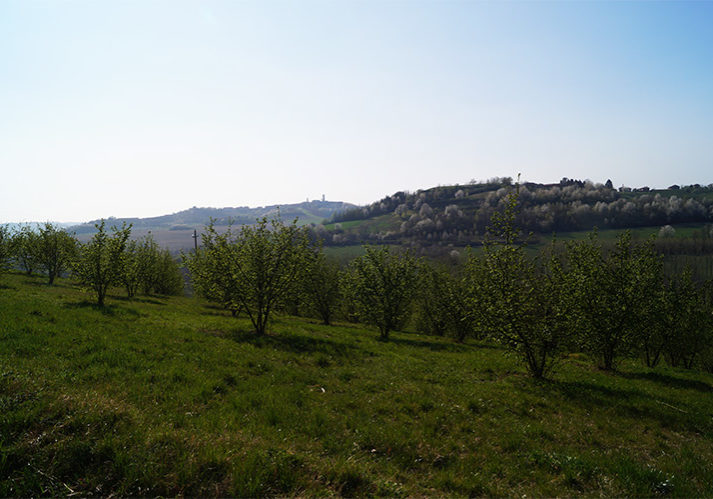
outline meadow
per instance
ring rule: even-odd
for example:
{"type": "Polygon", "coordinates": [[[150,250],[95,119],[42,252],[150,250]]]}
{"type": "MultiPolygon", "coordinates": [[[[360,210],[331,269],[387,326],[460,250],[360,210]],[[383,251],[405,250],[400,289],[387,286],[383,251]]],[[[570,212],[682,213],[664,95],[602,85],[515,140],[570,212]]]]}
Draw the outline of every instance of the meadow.
{"type": "Polygon", "coordinates": [[[583,353],[568,354],[550,380],[531,379],[517,359],[496,344],[469,340],[460,345],[452,340],[405,331],[392,333],[388,341],[379,341],[377,331],[345,322],[325,327],[311,319],[277,316],[265,336],[256,336],[249,321],[195,298],[150,296],[127,300],[119,289],[102,309],[71,280],[60,279],[50,288],[45,278],[11,273],[0,279],[0,496],[127,495],[270,496],[274,495],[409,496],[579,495],[590,496],[713,496],[713,375],[670,367],[646,368],[636,358],[623,361],[616,372],[600,371],[583,353]]]}

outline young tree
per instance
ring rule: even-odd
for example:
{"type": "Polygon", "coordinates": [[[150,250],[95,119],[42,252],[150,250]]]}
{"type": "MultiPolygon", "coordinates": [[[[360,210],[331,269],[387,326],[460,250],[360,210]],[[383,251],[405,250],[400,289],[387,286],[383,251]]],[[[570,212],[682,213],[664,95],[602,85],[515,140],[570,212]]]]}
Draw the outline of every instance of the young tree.
{"type": "Polygon", "coordinates": [[[98,306],[104,306],[105,298],[109,287],[121,284],[122,260],[127,241],[131,232],[131,225],[126,226],[125,222],[121,228],[113,227],[113,234],[109,235],[105,230],[105,221],[103,220],[95,225],[97,232],[88,243],[82,245],[74,269],[75,274],[83,284],[87,285],[96,293],[98,306]]]}
{"type": "Polygon", "coordinates": [[[77,248],[77,242],[75,238],[64,230],[57,226],[48,222],[39,228],[39,233],[37,243],[37,257],[39,264],[47,274],[50,286],[54,283],[55,278],[60,275],[71,263],[76,256],[77,248]]]}
{"type": "Polygon", "coordinates": [[[231,229],[219,235],[211,223],[203,234],[203,249],[186,257],[196,287],[208,296],[220,299],[231,310],[244,310],[248,315],[258,335],[265,334],[269,319],[274,310],[300,281],[300,275],[304,269],[308,246],[307,231],[297,227],[296,220],[286,226],[278,217],[270,220],[263,216],[252,226],[243,226],[237,234],[231,229]]]}
{"type": "Polygon", "coordinates": [[[166,295],[173,295],[180,294],[183,290],[183,277],[178,263],[167,249],[162,250],[153,238],[151,233],[139,239],[130,241],[127,244],[123,259],[122,282],[126,288],[128,297],[132,297],[141,292],[148,295],[154,293],[166,295]]]}
{"type": "Polygon", "coordinates": [[[159,250],[155,264],[150,290],[144,292],[151,293],[155,293],[163,295],[180,295],[184,289],[184,278],[177,261],[168,249],[159,250]]]}
{"type": "Polygon", "coordinates": [[[151,262],[147,261],[151,256],[143,254],[141,244],[135,240],[132,240],[127,243],[122,259],[122,263],[121,280],[127,291],[128,298],[133,298],[141,285],[146,280],[146,276],[150,268],[151,262]]]}
{"type": "Polygon", "coordinates": [[[638,245],[632,243],[631,236],[628,231],[618,238],[614,249],[609,255],[605,256],[595,234],[587,241],[576,242],[568,246],[568,258],[575,286],[570,289],[575,301],[582,347],[598,357],[602,368],[606,370],[614,369],[617,358],[628,353],[641,341],[642,327],[646,327],[648,307],[655,302],[660,288],[661,258],[655,253],[652,241],[638,245]]]}
{"type": "Polygon", "coordinates": [[[235,236],[231,231],[221,234],[216,231],[212,220],[202,234],[202,246],[196,251],[183,256],[184,264],[189,270],[193,287],[196,293],[210,301],[218,303],[226,309],[230,311],[233,316],[237,315],[240,309],[240,300],[238,296],[241,291],[238,280],[232,269],[236,251],[235,236]]]}
{"type": "Polygon", "coordinates": [[[5,225],[0,225],[0,274],[8,270],[12,259],[15,253],[15,244],[9,228],[5,225]]]}
{"type": "Polygon", "coordinates": [[[417,284],[417,262],[408,254],[391,253],[388,247],[366,247],[364,255],[352,261],[342,281],[342,286],[355,302],[360,319],[369,324],[376,326],[379,330],[381,339],[388,339],[389,332],[400,328],[406,318],[417,284]]]}
{"type": "Polygon", "coordinates": [[[449,335],[461,343],[468,336],[474,334],[477,328],[475,315],[470,294],[472,288],[466,275],[454,274],[442,267],[435,267],[424,263],[419,270],[420,275],[418,296],[419,324],[420,328],[428,334],[441,335],[449,335]]]}
{"type": "Polygon", "coordinates": [[[126,288],[128,297],[134,297],[140,290],[147,295],[155,292],[161,294],[178,294],[183,288],[183,279],[178,266],[168,250],[160,250],[157,243],[150,234],[140,239],[128,242],[123,256],[122,281],[126,288]]]}
{"type": "Polygon", "coordinates": [[[14,241],[16,252],[16,260],[25,271],[30,276],[39,265],[39,235],[29,224],[24,226],[14,234],[14,241]]]}
{"type": "Polygon", "coordinates": [[[711,343],[711,331],[712,321],[710,304],[707,299],[706,289],[700,289],[693,280],[690,269],[686,269],[683,273],[671,280],[666,288],[663,319],[665,327],[662,336],[661,348],[668,364],[673,367],[683,366],[688,369],[692,368],[696,359],[711,343]]]}
{"type": "Polygon", "coordinates": [[[339,290],[340,274],[339,268],[336,263],[328,261],[321,250],[311,254],[307,259],[305,272],[302,282],[302,293],[307,304],[313,313],[317,314],[325,325],[330,325],[339,302],[340,296],[339,290]]]}
{"type": "Polygon", "coordinates": [[[494,213],[482,258],[471,257],[468,266],[473,285],[473,307],[477,314],[481,329],[489,332],[494,338],[520,357],[531,375],[540,379],[551,371],[563,349],[569,326],[569,318],[564,289],[565,277],[558,255],[553,250],[548,261],[539,266],[525,254],[524,244],[518,242],[518,231],[515,225],[518,198],[517,190],[509,196],[503,213],[494,213]]]}

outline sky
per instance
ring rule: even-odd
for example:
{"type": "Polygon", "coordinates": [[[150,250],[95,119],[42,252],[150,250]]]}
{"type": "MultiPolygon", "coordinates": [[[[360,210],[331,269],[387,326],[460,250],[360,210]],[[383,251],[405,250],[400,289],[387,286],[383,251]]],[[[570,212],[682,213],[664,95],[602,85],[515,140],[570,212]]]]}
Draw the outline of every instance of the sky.
{"type": "Polygon", "coordinates": [[[713,172],[713,2],[603,2],[289,1],[132,1],[0,0],[0,222],[45,221],[80,222],[103,217],[157,216],[196,206],[260,206],[322,198],[365,204],[396,192],[519,174],[529,181],[552,182],[567,177],[632,186],[666,187],[671,184],[712,183],[713,172]]]}

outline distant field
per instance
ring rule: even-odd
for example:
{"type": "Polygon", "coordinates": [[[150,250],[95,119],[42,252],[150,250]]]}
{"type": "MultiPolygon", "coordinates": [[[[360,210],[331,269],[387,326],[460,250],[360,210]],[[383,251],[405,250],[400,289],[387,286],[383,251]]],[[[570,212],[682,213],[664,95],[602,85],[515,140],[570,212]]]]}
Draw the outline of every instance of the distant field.
{"type": "Polygon", "coordinates": [[[566,358],[552,381],[536,382],[497,345],[474,342],[463,344],[408,332],[395,333],[389,342],[376,341],[377,332],[347,323],[327,328],[304,318],[280,317],[271,327],[271,335],[256,339],[244,318],[233,319],[221,310],[189,298],[142,297],[132,301],[114,295],[105,309],[99,309],[69,280],[49,289],[42,279],[14,274],[0,276],[0,496],[77,495],[170,496],[183,495],[506,496],[713,496],[713,375],[668,368],[648,370],[634,360],[624,362],[617,374],[601,373],[583,355],[566,358]]]}
{"type": "MultiPolygon", "coordinates": [[[[597,232],[601,240],[613,240],[619,235],[627,230],[631,232],[634,239],[645,239],[658,234],[662,226],[652,226],[650,227],[637,227],[629,229],[610,229],[598,230],[597,232]]],[[[673,224],[675,231],[674,237],[691,237],[695,232],[700,230],[708,224],[695,224],[673,224]]],[[[589,236],[592,231],[576,231],[574,232],[562,232],[556,234],[557,240],[583,239],[589,236]]],[[[548,238],[543,233],[542,238],[548,238]]]]}

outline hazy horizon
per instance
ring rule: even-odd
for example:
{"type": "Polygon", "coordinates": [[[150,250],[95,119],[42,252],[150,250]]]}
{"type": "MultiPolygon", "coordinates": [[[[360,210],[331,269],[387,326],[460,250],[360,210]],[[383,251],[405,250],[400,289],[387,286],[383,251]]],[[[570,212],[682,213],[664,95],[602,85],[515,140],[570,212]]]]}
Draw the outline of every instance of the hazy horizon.
{"type": "Polygon", "coordinates": [[[99,218],[160,216],[196,206],[261,206],[322,198],[364,205],[393,193],[523,173],[523,180],[548,183],[567,177],[634,186],[665,187],[672,184],[712,183],[713,162],[713,2],[602,3],[562,2],[232,2],[228,1],[64,2],[10,0],[0,3],[0,200],[0,222],[45,221],[85,221],[99,218]]]}
{"type": "MultiPolygon", "coordinates": [[[[0,221],[0,224],[15,224],[19,225],[24,224],[31,223],[41,224],[46,222],[57,223],[63,226],[78,225],[87,223],[102,219],[154,218],[173,214],[189,210],[193,208],[206,209],[241,208],[255,209],[273,206],[280,206],[298,204],[305,202],[321,201],[321,196],[313,198],[306,198],[301,201],[297,201],[293,203],[265,203],[253,205],[239,205],[223,206],[207,205],[201,206],[195,205],[187,206],[179,210],[135,216],[126,216],[119,214],[98,217],[86,216],[79,220],[61,220],[57,219],[33,220],[12,220],[0,221]]],[[[450,184],[438,184],[430,186],[425,186],[414,190],[404,189],[386,193],[365,203],[351,203],[347,200],[325,199],[326,202],[342,202],[362,206],[368,205],[381,199],[401,191],[410,192],[415,192],[419,190],[426,190],[434,187],[452,185],[464,185],[468,182],[457,182],[450,184]]],[[[634,188],[646,186],[653,190],[658,189],[664,189],[669,186],[658,186],[641,183],[625,186],[634,188]]],[[[545,184],[553,184],[558,183],[561,179],[542,182],[535,180],[521,178],[520,182],[523,183],[531,182],[545,184]]],[[[575,180],[581,180],[590,181],[596,184],[604,184],[606,180],[584,178],[575,180]]],[[[489,179],[470,179],[478,181],[485,181],[489,179]]],[[[517,176],[510,176],[515,181],[517,176]]],[[[615,184],[614,188],[620,187],[615,184]]]]}

